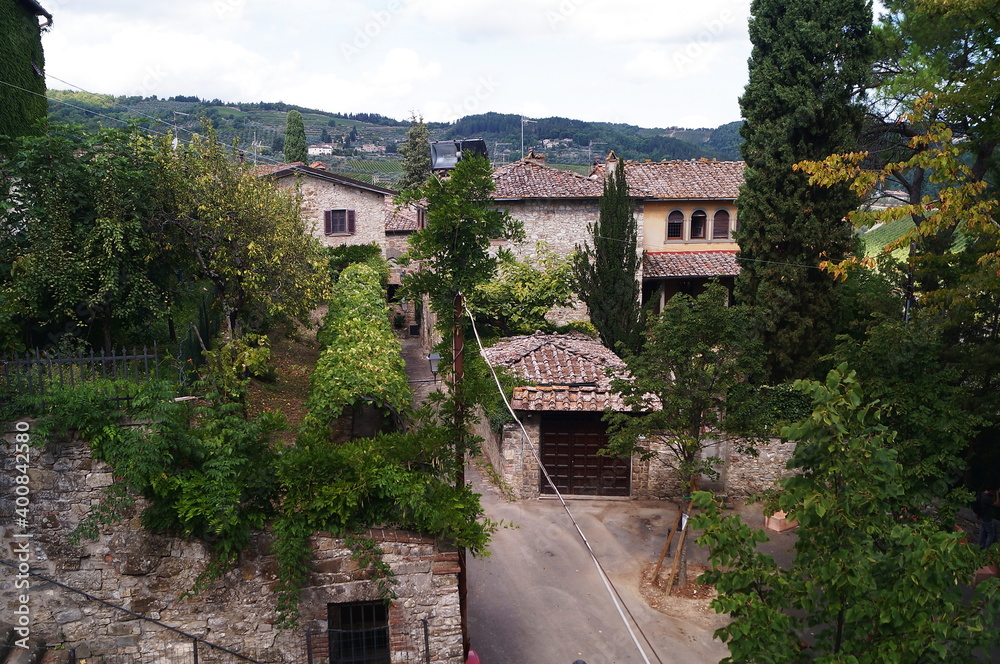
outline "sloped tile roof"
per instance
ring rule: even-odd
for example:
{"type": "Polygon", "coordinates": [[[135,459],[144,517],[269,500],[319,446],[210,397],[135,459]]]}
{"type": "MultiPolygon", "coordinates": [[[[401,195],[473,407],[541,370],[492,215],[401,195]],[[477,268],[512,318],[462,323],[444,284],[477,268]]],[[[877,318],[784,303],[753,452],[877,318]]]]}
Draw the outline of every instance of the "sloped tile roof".
{"type": "Polygon", "coordinates": [[[626,177],[631,195],[649,199],[735,199],[744,180],[743,173],[744,163],[737,161],[719,161],[701,159],[686,161],[642,162],[626,162],[626,177]]]}
{"type": "Polygon", "coordinates": [[[607,408],[624,409],[620,398],[610,392],[610,380],[604,371],[608,368],[619,370],[624,376],[625,364],[616,354],[588,336],[576,334],[545,334],[538,332],[533,335],[506,338],[483,352],[490,363],[505,367],[518,376],[536,385],[515,388],[511,407],[520,410],[544,411],[555,410],[588,411],[602,411],[607,408]]]}
{"type": "Polygon", "coordinates": [[[405,206],[397,209],[394,200],[387,196],[384,207],[385,215],[385,228],[386,232],[414,232],[420,229],[417,209],[411,205],[405,206]]]}
{"type": "Polygon", "coordinates": [[[740,271],[735,251],[709,251],[705,252],[665,252],[647,253],[644,258],[643,269],[643,278],[700,277],[736,276],[740,271]]]}
{"type": "Polygon", "coordinates": [[[493,198],[497,200],[514,200],[526,198],[597,198],[602,194],[603,180],[585,177],[575,173],[558,169],[528,160],[520,160],[494,170],[493,177],[496,187],[493,198]]]}
{"type": "Polygon", "coordinates": [[[353,179],[349,177],[310,167],[301,162],[295,162],[290,164],[263,165],[255,167],[253,172],[261,177],[268,176],[276,179],[294,176],[307,176],[334,183],[387,196],[398,193],[393,190],[387,188],[353,179]]]}

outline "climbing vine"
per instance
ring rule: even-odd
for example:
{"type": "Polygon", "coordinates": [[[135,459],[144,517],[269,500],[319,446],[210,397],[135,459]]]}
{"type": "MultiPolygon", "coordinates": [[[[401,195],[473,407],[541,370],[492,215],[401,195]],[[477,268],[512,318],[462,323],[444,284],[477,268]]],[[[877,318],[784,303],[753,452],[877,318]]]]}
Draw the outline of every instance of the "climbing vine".
{"type": "Polygon", "coordinates": [[[149,502],[142,516],[147,528],[205,540],[213,549],[213,559],[192,592],[233,566],[255,532],[273,525],[273,550],[278,563],[277,611],[282,625],[296,624],[300,590],[307,583],[312,552],[309,539],[320,530],[343,538],[385,597],[392,597],[392,574],[379,545],[365,534],[371,527],[394,527],[422,532],[470,549],[475,554],[483,552],[495,524],[484,518],[478,495],[466,486],[455,486],[452,430],[439,425],[431,411],[411,412],[405,370],[398,344],[389,327],[387,306],[377,269],[357,264],[343,271],[321,333],[323,351],[312,378],[309,413],[293,446],[281,447],[273,435],[285,426],[282,415],[270,411],[250,419],[236,396],[246,391],[232,370],[212,371],[230,355],[219,353],[207,364],[197,407],[173,399],[173,385],[161,382],[148,384],[124,414],[113,413],[99,390],[74,390],[47,396],[47,425],[51,431],[78,430],[91,444],[95,458],[104,459],[117,478],[98,508],[80,524],[76,536],[95,536],[101,525],[121,519],[128,495],[143,495],[149,502]],[[397,411],[411,429],[391,432],[335,443],[330,435],[332,423],[350,407],[363,403],[397,411]],[[125,425],[141,420],[143,427],[125,425]]]}

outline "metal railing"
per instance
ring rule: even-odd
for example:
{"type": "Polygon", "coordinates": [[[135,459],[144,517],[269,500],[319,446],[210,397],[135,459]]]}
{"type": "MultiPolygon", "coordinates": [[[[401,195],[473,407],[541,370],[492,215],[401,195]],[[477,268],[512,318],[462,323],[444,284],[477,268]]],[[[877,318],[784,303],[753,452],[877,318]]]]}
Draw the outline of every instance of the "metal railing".
{"type": "MultiPolygon", "coordinates": [[[[44,398],[54,387],[71,388],[98,380],[115,381],[135,384],[160,378],[157,348],[155,344],[151,352],[145,347],[141,352],[133,347],[132,352],[112,350],[111,354],[79,351],[75,352],[43,351],[36,349],[18,354],[0,356],[0,404],[16,397],[44,398]]],[[[108,399],[121,402],[128,402],[134,395],[120,383],[116,383],[115,387],[109,390],[108,399]]]]}

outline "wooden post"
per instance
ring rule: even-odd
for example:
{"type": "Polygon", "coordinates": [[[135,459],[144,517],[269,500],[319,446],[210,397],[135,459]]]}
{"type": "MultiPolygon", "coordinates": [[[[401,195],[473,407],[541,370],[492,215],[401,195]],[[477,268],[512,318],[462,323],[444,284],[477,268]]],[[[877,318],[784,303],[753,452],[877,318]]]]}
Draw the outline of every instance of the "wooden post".
{"type": "MultiPolygon", "coordinates": [[[[682,519],[681,535],[677,546],[675,552],[670,572],[669,572],[665,594],[669,597],[683,553],[683,549],[687,532],[686,523],[682,519]]],[[[688,504],[686,511],[680,515],[683,519],[683,514],[690,514],[693,507],[694,498],[692,497],[688,504]]]]}
{"type": "Polygon", "coordinates": [[[682,517],[683,511],[679,505],[679,509],[678,514],[672,527],[669,531],[666,542],[662,550],[652,575],[652,581],[656,583],[664,559],[668,551],[673,538],[679,526],[682,517]]]}

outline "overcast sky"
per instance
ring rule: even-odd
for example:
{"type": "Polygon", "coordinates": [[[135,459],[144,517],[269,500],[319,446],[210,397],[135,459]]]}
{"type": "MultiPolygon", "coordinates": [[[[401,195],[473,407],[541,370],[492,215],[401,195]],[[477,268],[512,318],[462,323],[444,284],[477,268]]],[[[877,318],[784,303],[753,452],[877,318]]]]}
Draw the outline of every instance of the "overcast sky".
{"type": "Polygon", "coordinates": [[[54,25],[43,38],[49,87],[123,95],[190,95],[234,101],[278,101],[335,112],[374,112],[405,120],[412,111],[431,121],[449,121],[465,115],[492,111],[537,117],[560,116],[583,120],[623,122],[649,127],[712,127],[739,119],[738,99],[747,78],[749,0],[283,0],[39,0],[54,17],[54,25]]]}

